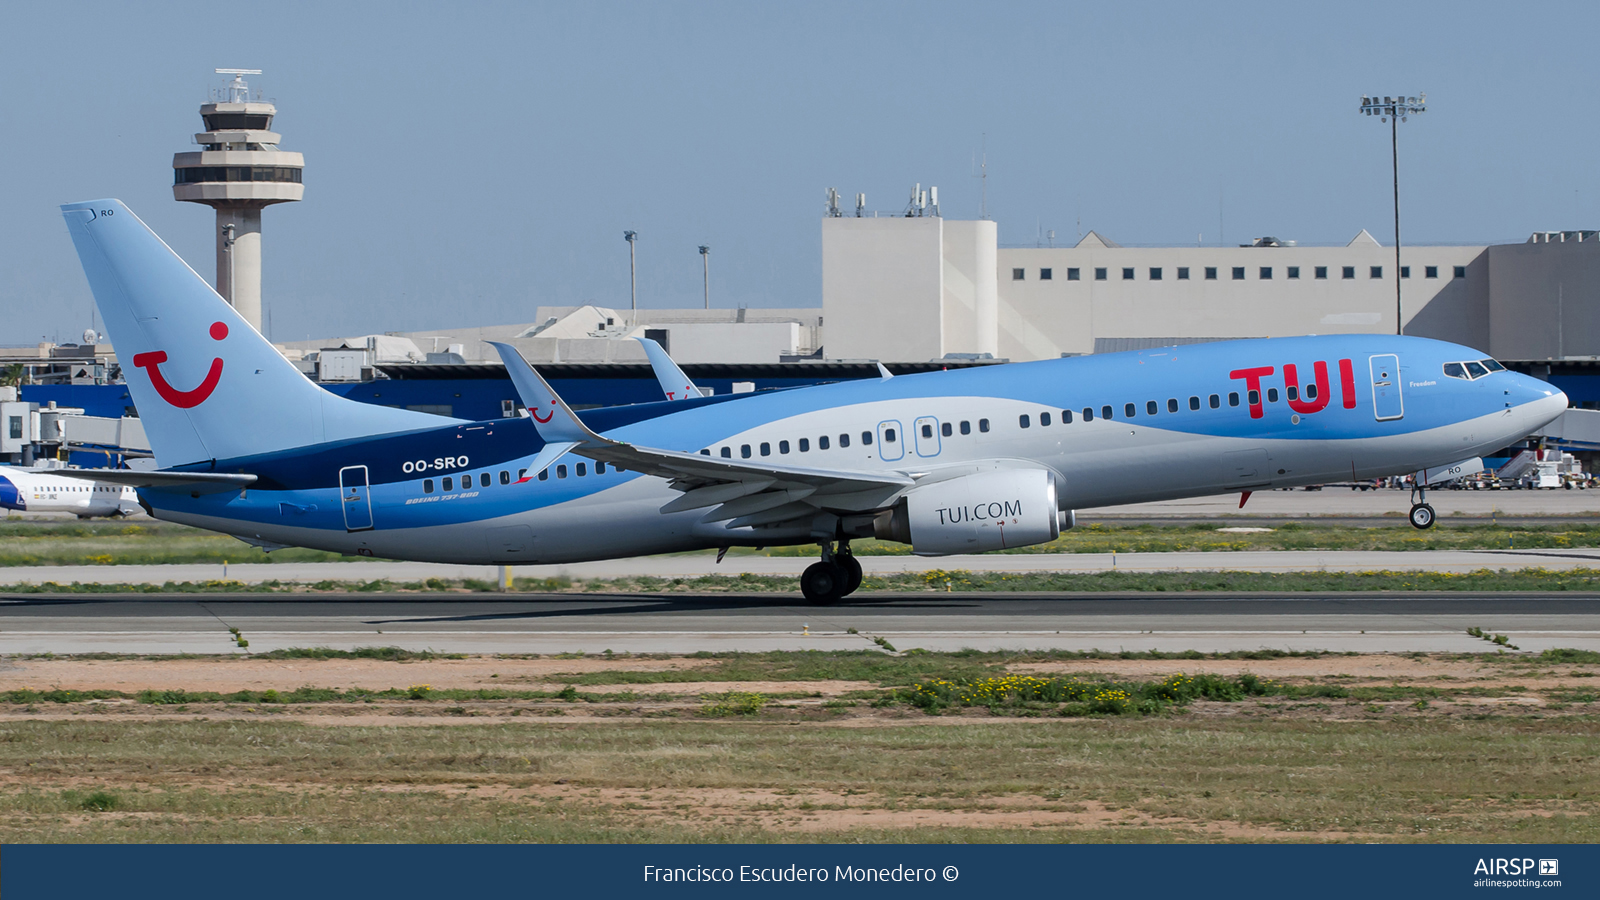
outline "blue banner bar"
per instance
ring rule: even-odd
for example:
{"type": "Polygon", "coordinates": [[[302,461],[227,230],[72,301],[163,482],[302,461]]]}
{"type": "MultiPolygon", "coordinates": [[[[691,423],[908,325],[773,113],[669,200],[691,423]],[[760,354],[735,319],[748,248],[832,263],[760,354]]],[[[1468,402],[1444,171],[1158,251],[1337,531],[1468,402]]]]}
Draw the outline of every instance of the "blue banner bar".
{"type": "Polygon", "coordinates": [[[1074,896],[1228,898],[1252,897],[1343,898],[1494,896],[1494,891],[1560,891],[1556,896],[1594,897],[1600,889],[1600,849],[1592,845],[966,845],[736,845],[476,846],[428,845],[9,845],[0,850],[0,888],[7,900],[224,897],[234,900],[353,900],[371,897],[540,897],[562,892],[599,897],[773,896],[778,897],[893,896],[1074,896]]]}

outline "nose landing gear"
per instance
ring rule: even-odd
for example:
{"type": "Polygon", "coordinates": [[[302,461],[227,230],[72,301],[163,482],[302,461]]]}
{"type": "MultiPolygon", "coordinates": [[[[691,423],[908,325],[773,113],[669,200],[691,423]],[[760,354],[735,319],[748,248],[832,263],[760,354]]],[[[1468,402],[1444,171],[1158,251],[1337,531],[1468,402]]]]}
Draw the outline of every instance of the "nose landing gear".
{"type": "Polygon", "coordinates": [[[822,560],[809,566],[801,576],[800,585],[806,600],[813,605],[828,605],[852,593],[860,586],[863,575],[861,566],[850,551],[847,540],[841,540],[836,553],[831,542],[822,544],[822,560]]]}
{"type": "Polygon", "coordinates": [[[1426,501],[1426,489],[1420,487],[1413,490],[1412,497],[1413,504],[1409,512],[1409,521],[1416,529],[1426,529],[1432,527],[1436,518],[1435,510],[1426,501]]]}

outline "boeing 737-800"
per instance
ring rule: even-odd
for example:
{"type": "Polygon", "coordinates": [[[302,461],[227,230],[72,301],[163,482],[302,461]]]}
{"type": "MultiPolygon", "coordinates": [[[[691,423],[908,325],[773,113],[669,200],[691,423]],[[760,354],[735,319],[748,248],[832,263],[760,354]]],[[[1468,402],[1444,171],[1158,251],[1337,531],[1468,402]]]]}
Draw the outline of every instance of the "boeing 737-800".
{"type": "MultiPolygon", "coordinates": [[[[906,543],[923,555],[981,552],[1053,541],[1080,508],[1419,473],[1421,485],[1529,434],[1562,413],[1568,399],[1545,382],[1511,372],[1472,348],[1427,339],[1369,334],[1234,341],[891,377],[756,393],[683,399],[573,412],[511,346],[496,345],[530,416],[489,421],[466,421],[359,403],[326,392],[303,376],[119,201],[66,204],[63,213],[161,468],[151,471],[84,470],[81,476],[131,485],[150,515],[234,535],[265,548],[294,545],[374,557],[480,564],[562,563],[708,548],[817,543],[822,557],[800,579],[808,600],[831,603],[860,584],[849,541],[869,536],[906,543]]],[[[1418,501],[1412,524],[1432,525],[1433,509],[1418,501]]]]}

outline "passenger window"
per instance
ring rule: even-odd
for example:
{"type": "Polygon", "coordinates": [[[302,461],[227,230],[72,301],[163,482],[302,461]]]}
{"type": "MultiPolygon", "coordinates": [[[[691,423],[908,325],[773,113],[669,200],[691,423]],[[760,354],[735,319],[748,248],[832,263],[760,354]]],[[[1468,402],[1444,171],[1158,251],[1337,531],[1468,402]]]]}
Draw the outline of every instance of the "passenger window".
{"type": "Polygon", "coordinates": [[[1189,406],[1190,410],[1195,411],[1199,410],[1201,408],[1200,399],[1198,396],[1191,396],[1189,399],[1189,406]]]}
{"type": "Polygon", "coordinates": [[[740,449],[741,457],[747,459],[752,456],[752,447],[748,444],[743,444],[740,449]]]}
{"type": "Polygon", "coordinates": [[[711,454],[709,449],[702,449],[699,455],[710,456],[711,454]]]}
{"type": "Polygon", "coordinates": [[[864,446],[868,446],[872,444],[872,433],[869,431],[863,431],[861,434],[861,441],[864,446]]]}
{"type": "Polygon", "coordinates": [[[949,437],[953,435],[953,429],[951,423],[947,422],[941,423],[941,433],[943,437],[949,437]]]}
{"type": "Polygon", "coordinates": [[[561,464],[556,467],[556,477],[559,479],[565,479],[568,475],[567,465],[561,464]]]}
{"type": "Polygon", "coordinates": [[[549,478],[549,469],[547,468],[540,471],[537,476],[538,480],[543,481],[547,481],[549,478]]]}
{"type": "Polygon", "coordinates": [[[444,477],[442,480],[442,490],[447,492],[453,490],[453,486],[454,482],[452,477],[444,477]]]}
{"type": "Polygon", "coordinates": [[[731,449],[732,448],[725,446],[720,449],[720,456],[723,458],[731,458],[731,449]]]}
{"type": "Polygon", "coordinates": [[[809,452],[810,446],[809,438],[798,439],[798,448],[799,452],[809,452]]]}
{"type": "Polygon", "coordinates": [[[982,433],[988,433],[990,430],[990,424],[987,418],[979,419],[979,431],[982,433]]]}
{"type": "Polygon", "coordinates": [[[501,470],[499,474],[499,480],[502,485],[509,484],[510,482],[510,473],[505,470],[501,470]]]}
{"type": "Polygon", "coordinates": [[[790,451],[790,443],[786,440],[779,441],[779,450],[780,454],[788,454],[790,451]]]}
{"type": "Polygon", "coordinates": [[[1274,403],[1278,402],[1279,396],[1278,388],[1272,387],[1274,388],[1268,388],[1267,393],[1267,398],[1268,402],[1274,403]]]}
{"type": "Polygon", "coordinates": [[[1092,408],[1087,408],[1087,407],[1082,410],[1083,420],[1086,422],[1092,422],[1094,419],[1094,414],[1092,408]]]}
{"type": "Polygon", "coordinates": [[[1101,408],[1101,417],[1104,419],[1109,420],[1113,418],[1113,409],[1110,405],[1106,405],[1101,408]]]}
{"type": "Polygon", "coordinates": [[[1179,401],[1175,398],[1170,398],[1167,402],[1167,409],[1169,413],[1175,413],[1179,411],[1179,401]]]}
{"type": "Polygon", "coordinates": [[[933,436],[933,429],[931,424],[923,424],[921,427],[921,433],[923,438],[931,439],[933,436]]]}
{"type": "Polygon", "coordinates": [[[1073,412],[1065,409],[1061,411],[1061,420],[1062,424],[1071,424],[1073,420],[1073,412]]]}
{"type": "Polygon", "coordinates": [[[888,443],[895,443],[897,438],[896,434],[896,430],[892,428],[884,429],[884,441],[888,443]]]}
{"type": "Polygon", "coordinates": [[[1048,427],[1051,423],[1051,414],[1048,412],[1041,412],[1039,418],[1041,427],[1048,427]]]}
{"type": "MultiPolygon", "coordinates": [[[[595,462],[595,472],[596,476],[605,474],[606,470],[606,462],[595,462]]],[[[709,455],[708,450],[706,455],[709,455]]]]}
{"type": "Polygon", "coordinates": [[[760,453],[762,457],[771,456],[771,446],[769,442],[762,442],[760,445],[760,453]]]}
{"type": "Polygon", "coordinates": [[[584,463],[578,463],[575,468],[577,477],[585,477],[587,474],[587,465],[584,463]]]}
{"type": "Polygon", "coordinates": [[[850,437],[848,433],[842,433],[839,437],[839,443],[842,448],[848,448],[850,445],[850,437]]]}
{"type": "Polygon", "coordinates": [[[1030,416],[1027,414],[1021,414],[1019,417],[1019,427],[1025,429],[1029,428],[1031,425],[1030,416]]]}
{"type": "Polygon", "coordinates": [[[1220,408],[1220,397],[1216,394],[1211,394],[1208,399],[1210,408],[1215,409],[1220,408]]]}
{"type": "MultiPolygon", "coordinates": [[[[1258,390],[1251,390],[1247,392],[1250,406],[1255,406],[1260,404],[1260,395],[1258,390]]],[[[1230,393],[1229,398],[1230,406],[1238,406],[1238,393],[1230,393]]]]}
{"type": "Polygon", "coordinates": [[[830,440],[828,436],[825,435],[818,438],[818,446],[819,450],[825,450],[830,449],[830,440]]]}
{"type": "Polygon", "coordinates": [[[1293,401],[1298,400],[1298,390],[1296,386],[1291,385],[1291,386],[1286,387],[1285,393],[1288,400],[1293,401]]]}
{"type": "Polygon", "coordinates": [[[527,468],[522,468],[518,470],[518,479],[520,480],[526,477],[527,468]]]}
{"type": "Polygon", "coordinates": [[[434,489],[434,484],[432,479],[425,479],[423,482],[423,490],[425,494],[431,494],[434,489]]]}
{"type": "Polygon", "coordinates": [[[960,433],[963,435],[969,435],[971,432],[971,425],[969,421],[963,420],[960,424],[960,433]]]}
{"type": "Polygon", "coordinates": [[[1125,418],[1131,419],[1135,417],[1136,413],[1136,405],[1130,402],[1125,404],[1125,418]]]}
{"type": "Polygon", "coordinates": [[[1486,376],[1489,372],[1478,362],[1469,361],[1464,364],[1471,378],[1477,378],[1486,376]]]}
{"type": "Polygon", "coordinates": [[[1152,401],[1147,401],[1146,407],[1148,415],[1156,415],[1158,412],[1158,405],[1156,401],[1150,400],[1152,401]]]}
{"type": "MultiPolygon", "coordinates": [[[[1241,401],[1238,392],[1230,392],[1228,396],[1228,402],[1230,407],[1237,407],[1241,401]]],[[[1259,397],[1257,391],[1251,391],[1251,405],[1255,405],[1259,403],[1259,397]]]]}
{"type": "MultiPolygon", "coordinates": [[[[1315,400],[1318,395],[1318,387],[1314,382],[1305,386],[1304,392],[1305,396],[1308,400],[1315,400]]],[[[1290,399],[1293,399],[1292,394],[1290,399]]]]}

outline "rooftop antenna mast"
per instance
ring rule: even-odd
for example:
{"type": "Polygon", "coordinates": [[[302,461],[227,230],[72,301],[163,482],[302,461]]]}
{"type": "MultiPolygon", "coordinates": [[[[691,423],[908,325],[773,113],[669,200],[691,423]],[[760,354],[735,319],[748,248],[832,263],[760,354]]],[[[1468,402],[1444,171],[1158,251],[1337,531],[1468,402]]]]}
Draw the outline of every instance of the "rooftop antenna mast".
{"type": "Polygon", "coordinates": [[[982,153],[980,165],[981,198],[980,213],[980,220],[989,220],[987,209],[987,171],[986,148],[986,133],[983,133],[982,144],[982,153]]]}

